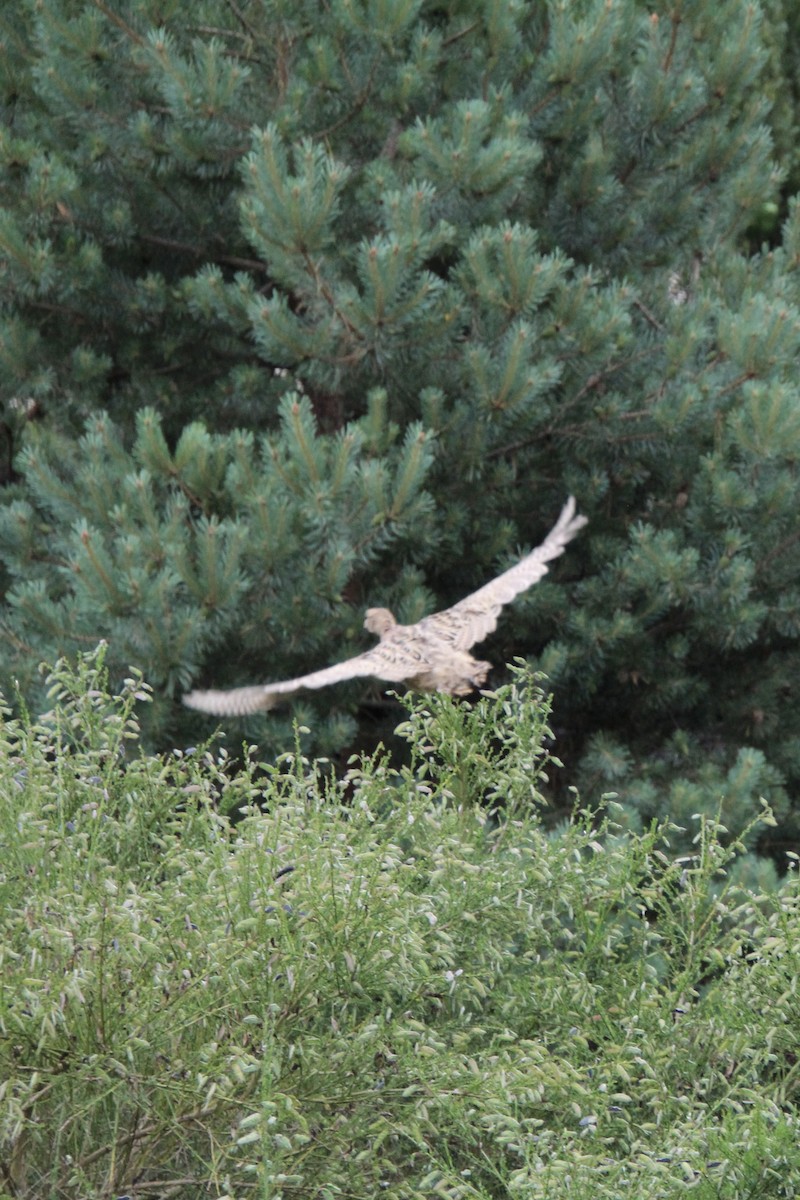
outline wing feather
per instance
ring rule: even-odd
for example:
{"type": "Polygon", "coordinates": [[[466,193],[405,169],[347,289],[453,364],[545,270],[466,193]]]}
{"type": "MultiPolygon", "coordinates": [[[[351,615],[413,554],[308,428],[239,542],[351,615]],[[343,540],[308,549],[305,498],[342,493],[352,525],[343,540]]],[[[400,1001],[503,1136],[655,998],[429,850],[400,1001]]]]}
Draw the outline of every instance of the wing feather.
{"type": "MultiPolygon", "coordinates": [[[[304,689],[318,689],[351,678],[371,676],[392,682],[401,682],[416,675],[425,664],[412,640],[400,636],[382,641],[365,653],[331,666],[294,679],[258,686],[250,686],[225,691],[217,690],[194,690],[183,698],[188,707],[220,716],[239,716],[273,708],[277,703],[304,689]]],[[[398,632],[401,636],[406,631],[398,626],[398,632]]]]}
{"type": "Polygon", "coordinates": [[[493,632],[502,607],[542,578],[548,571],[547,563],[562,554],[566,546],[587,522],[587,517],[575,514],[575,498],[569,497],[556,524],[542,544],[516,564],[487,584],[449,608],[423,619],[419,624],[423,629],[429,627],[441,638],[457,649],[466,650],[493,632]]]}

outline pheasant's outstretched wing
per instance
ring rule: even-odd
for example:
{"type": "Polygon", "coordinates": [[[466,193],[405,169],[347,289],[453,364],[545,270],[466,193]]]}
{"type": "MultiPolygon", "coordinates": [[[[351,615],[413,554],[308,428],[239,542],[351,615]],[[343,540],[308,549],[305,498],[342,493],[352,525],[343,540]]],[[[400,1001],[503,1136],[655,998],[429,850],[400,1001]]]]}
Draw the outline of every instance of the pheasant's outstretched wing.
{"type": "Polygon", "coordinates": [[[365,653],[329,667],[294,679],[258,686],[249,686],[226,691],[216,690],[194,691],[184,696],[184,703],[191,708],[221,716],[239,716],[270,709],[283,700],[304,689],[317,689],[352,678],[371,676],[398,683],[415,676],[426,666],[426,660],[421,648],[414,638],[413,627],[398,627],[396,636],[381,642],[365,653]]]}
{"type": "Polygon", "coordinates": [[[440,638],[456,649],[467,650],[494,630],[502,607],[542,578],[548,571],[547,563],[562,554],[566,546],[587,522],[587,517],[575,514],[575,498],[569,497],[556,524],[542,544],[512,567],[484,586],[449,608],[425,618],[420,623],[420,628],[440,638]]]}

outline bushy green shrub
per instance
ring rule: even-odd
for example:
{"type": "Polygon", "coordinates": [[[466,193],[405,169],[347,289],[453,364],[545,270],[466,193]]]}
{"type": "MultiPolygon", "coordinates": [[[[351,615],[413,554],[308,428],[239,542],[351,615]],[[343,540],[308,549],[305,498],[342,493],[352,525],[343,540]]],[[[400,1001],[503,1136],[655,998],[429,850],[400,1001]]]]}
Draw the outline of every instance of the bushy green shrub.
{"type": "Polygon", "coordinates": [[[798,1194],[796,977],[800,912],[795,878],[769,899],[739,891],[727,880],[737,847],[724,847],[712,823],[701,820],[693,854],[674,860],[668,825],[626,835],[614,824],[614,804],[547,835],[539,819],[546,773],[559,768],[546,752],[548,704],[524,673],[474,708],[440,696],[412,703],[404,730],[412,751],[411,765],[398,771],[380,754],[353,762],[339,781],[295,751],[274,764],[237,769],[217,746],[157,759],[137,754],[134,704],[146,687],[133,675],[120,696],[109,695],[102,653],[73,671],[61,662],[48,680],[53,709],[39,719],[5,720],[0,744],[0,1195],[18,1200],[103,1200],[123,1194],[177,1198],[359,1196],[610,1200],[619,1196],[790,1197],[798,1194]]]}

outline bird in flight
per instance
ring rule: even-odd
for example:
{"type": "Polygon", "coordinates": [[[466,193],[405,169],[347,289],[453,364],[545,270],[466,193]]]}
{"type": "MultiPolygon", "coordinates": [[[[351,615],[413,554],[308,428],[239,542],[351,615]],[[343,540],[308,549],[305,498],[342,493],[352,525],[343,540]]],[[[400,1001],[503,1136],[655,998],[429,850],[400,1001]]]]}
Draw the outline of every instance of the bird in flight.
{"type": "Polygon", "coordinates": [[[184,696],[184,703],[191,708],[221,716],[240,716],[268,709],[303,689],[316,689],[357,677],[374,677],[419,691],[436,691],[462,696],[483,685],[492,663],[477,660],[467,651],[494,631],[502,607],[546,575],[548,562],[557,557],[588,520],[575,512],[575,498],[569,497],[556,524],[541,545],[509,569],[450,608],[428,616],[413,625],[400,625],[386,608],[369,608],[363,626],[380,640],[366,652],[329,667],[291,680],[226,690],[196,690],[184,696]]]}

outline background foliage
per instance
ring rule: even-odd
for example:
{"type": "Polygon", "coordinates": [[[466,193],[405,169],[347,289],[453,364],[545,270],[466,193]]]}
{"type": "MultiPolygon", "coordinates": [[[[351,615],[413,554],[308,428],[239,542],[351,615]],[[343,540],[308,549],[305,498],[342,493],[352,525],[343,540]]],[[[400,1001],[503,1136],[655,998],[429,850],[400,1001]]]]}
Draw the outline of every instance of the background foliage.
{"type": "Polygon", "coordinates": [[[798,892],[795,871],[777,897],[754,896],[732,887],[736,848],[722,845],[712,821],[696,819],[694,852],[675,862],[672,825],[622,837],[612,804],[605,817],[577,811],[573,822],[549,836],[542,828],[540,787],[557,767],[545,751],[548,705],[524,674],[473,708],[441,696],[414,701],[404,726],[411,764],[397,771],[383,754],[356,761],[338,782],[296,752],[240,772],[219,749],[155,758],[137,754],[136,704],[148,691],[135,675],[112,698],[100,655],[70,670],[61,662],[46,682],[53,707],[40,721],[7,719],[0,733],[0,964],[0,1196],[17,1199],[107,1200],[124,1194],[165,1197],[421,1196],[601,1200],[628,1194],[655,1200],[692,1194],[717,1200],[798,1196],[798,892]],[[219,814],[220,799],[241,812],[235,826],[219,814]]]}
{"type": "MultiPolygon", "coordinates": [[[[223,686],[294,674],[364,646],[359,621],[367,603],[389,603],[404,621],[456,600],[537,542],[572,491],[592,523],[547,581],[513,607],[486,653],[499,664],[523,651],[549,672],[569,777],[589,790],[616,789],[634,829],[658,813],[717,812],[739,829],[767,795],[781,823],[761,844],[777,858],[796,840],[800,747],[797,506],[800,213],[789,196],[794,164],[796,18],[772,0],[765,15],[746,0],[548,3],[394,0],[182,5],[165,0],[20,2],[0,14],[3,122],[0,128],[0,384],[6,452],[0,526],[3,678],[16,679],[36,707],[38,661],[109,639],[108,664],[121,681],[131,661],[143,666],[159,697],[147,715],[149,744],[182,745],[209,727],[180,710],[177,697],[190,682],[223,686]]],[[[396,719],[357,688],[303,703],[309,751],[337,752],[384,735],[396,719]]],[[[244,727],[270,751],[289,744],[289,717],[244,727]]]]}

